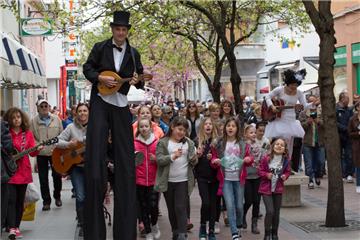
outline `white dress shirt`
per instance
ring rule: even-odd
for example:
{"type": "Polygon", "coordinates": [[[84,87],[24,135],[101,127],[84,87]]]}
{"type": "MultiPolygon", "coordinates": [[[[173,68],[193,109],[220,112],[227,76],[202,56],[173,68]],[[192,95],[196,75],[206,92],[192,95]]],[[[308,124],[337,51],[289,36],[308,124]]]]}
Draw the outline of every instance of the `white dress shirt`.
{"type": "MultiPolygon", "coordinates": [[[[113,105],[120,107],[124,107],[128,105],[128,103],[127,96],[121,93],[118,92],[114,93],[115,94],[105,96],[98,93],[99,96],[106,102],[113,105]]],[[[121,53],[117,48],[113,48],[113,53],[115,68],[118,73],[119,71],[123,60],[127,45],[126,41],[120,46],[122,49],[121,53]]],[[[112,43],[116,45],[114,41],[114,39],[112,39],[112,43]]]]}

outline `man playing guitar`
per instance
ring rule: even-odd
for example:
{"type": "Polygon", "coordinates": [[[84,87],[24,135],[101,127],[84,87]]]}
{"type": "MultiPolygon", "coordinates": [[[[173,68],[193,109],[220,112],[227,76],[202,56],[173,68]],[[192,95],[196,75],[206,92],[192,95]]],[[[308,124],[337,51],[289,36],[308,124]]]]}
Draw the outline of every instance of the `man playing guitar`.
{"type": "Polygon", "coordinates": [[[126,96],[131,85],[141,89],[145,84],[138,79],[138,74],[143,74],[143,67],[140,60],[140,56],[136,49],[131,47],[127,38],[130,27],[129,21],[130,13],[117,10],[114,14],[114,21],[110,23],[113,38],[95,44],[83,68],[84,75],[93,85],[90,101],[90,113],[86,140],[85,167],[85,189],[86,193],[84,209],[84,239],[102,240],[106,239],[106,229],[103,208],[103,201],[106,188],[106,168],[105,161],[109,128],[112,133],[112,141],[114,152],[114,216],[113,239],[132,240],[136,239],[136,193],[133,136],[131,125],[131,117],[126,96]],[[100,82],[111,88],[118,84],[114,77],[100,75],[104,71],[113,71],[123,78],[132,77],[130,81],[123,83],[119,91],[111,95],[100,95],[97,86],[100,82]]]}

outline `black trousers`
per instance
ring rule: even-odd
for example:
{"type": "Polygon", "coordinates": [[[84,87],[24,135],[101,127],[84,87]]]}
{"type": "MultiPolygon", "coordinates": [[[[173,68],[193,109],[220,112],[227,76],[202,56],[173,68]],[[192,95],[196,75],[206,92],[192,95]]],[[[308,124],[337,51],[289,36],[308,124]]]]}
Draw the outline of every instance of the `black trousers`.
{"type": "MultiPolygon", "coordinates": [[[[48,177],[49,173],[49,163],[52,167],[52,163],[51,156],[37,156],[38,173],[39,177],[40,186],[41,194],[43,200],[43,204],[51,204],[51,199],[49,185],[49,181],[48,177]]],[[[60,173],[59,175],[51,166],[52,172],[53,183],[54,187],[53,196],[56,199],[61,199],[62,181],[60,173]]]]}
{"type": "Polygon", "coordinates": [[[188,215],[187,211],[188,199],[188,182],[187,181],[183,182],[168,182],[168,188],[166,192],[164,192],[164,196],[168,210],[168,215],[172,230],[173,233],[176,234],[183,233],[184,235],[187,231],[187,219],[188,215]]]}
{"type": "Polygon", "coordinates": [[[244,218],[245,218],[248,210],[252,205],[252,218],[258,218],[259,213],[260,201],[261,197],[259,193],[258,192],[260,184],[260,178],[256,178],[258,179],[246,179],[244,196],[245,200],[244,207],[244,218]]]}
{"type": "Polygon", "coordinates": [[[299,170],[299,166],[301,157],[302,149],[302,138],[294,138],[294,142],[292,155],[291,162],[291,167],[293,171],[298,172],[299,170]]]}
{"type": "Polygon", "coordinates": [[[139,213],[141,214],[140,219],[143,223],[145,228],[146,233],[150,233],[151,231],[151,225],[156,225],[158,220],[159,206],[159,193],[155,191],[153,186],[145,186],[137,185],[137,197],[138,205],[140,209],[139,213]]]}
{"type": "Polygon", "coordinates": [[[1,186],[1,227],[2,229],[5,225],[5,221],[7,216],[8,202],[9,197],[9,193],[8,189],[9,187],[8,183],[2,183],[1,186]]]}
{"type": "Polygon", "coordinates": [[[262,195],[263,197],[264,204],[266,209],[266,213],[264,221],[265,231],[268,232],[272,231],[273,232],[277,232],[279,226],[280,212],[281,205],[282,199],[282,194],[274,194],[270,195],[262,195]]]}
{"type": "Polygon", "coordinates": [[[114,159],[114,211],[113,238],[117,240],[136,240],[136,193],[133,133],[131,123],[131,115],[128,107],[119,107],[106,103],[98,96],[93,94],[91,97],[90,108],[90,113],[87,131],[85,161],[85,192],[84,215],[84,240],[106,240],[106,228],[104,216],[103,204],[107,183],[106,155],[108,143],[109,128],[111,131],[114,159]]]}
{"type": "Polygon", "coordinates": [[[217,209],[216,210],[217,205],[217,201],[216,200],[219,183],[218,181],[212,182],[197,179],[199,192],[201,199],[201,216],[200,223],[205,225],[208,220],[209,222],[209,230],[210,230],[214,231],[215,221],[216,221],[217,209]]]}
{"type": "Polygon", "coordinates": [[[7,213],[7,223],[10,229],[11,228],[19,228],[22,217],[24,208],[24,202],[27,185],[28,184],[10,184],[8,185],[9,191],[9,199],[7,213]]]}

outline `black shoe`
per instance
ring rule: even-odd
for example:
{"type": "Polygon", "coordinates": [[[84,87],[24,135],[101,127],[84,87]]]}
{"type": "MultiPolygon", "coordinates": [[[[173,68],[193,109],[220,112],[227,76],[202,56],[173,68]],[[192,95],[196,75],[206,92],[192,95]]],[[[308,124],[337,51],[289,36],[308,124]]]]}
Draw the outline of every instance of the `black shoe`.
{"type": "Polygon", "coordinates": [[[260,234],[260,232],[257,225],[257,218],[252,218],[251,231],[253,234],[260,234]]]}
{"type": "Polygon", "coordinates": [[[42,211],[49,211],[50,209],[50,204],[44,204],[42,208],[42,211]]]}
{"type": "Polygon", "coordinates": [[[271,239],[274,240],[278,240],[279,238],[278,239],[278,234],[277,230],[272,230],[271,235],[271,239]]]}
{"type": "Polygon", "coordinates": [[[79,237],[83,237],[84,236],[83,227],[79,227],[79,231],[78,235],[79,237]]]}
{"type": "Polygon", "coordinates": [[[315,182],[317,186],[320,186],[321,182],[320,178],[315,178],[315,182]]]}
{"type": "Polygon", "coordinates": [[[243,220],[242,228],[245,229],[247,229],[247,226],[246,217],[244,217],[243,220]]]}
{"type": "Polygon", "coordinates": [[[187,226],[187,231],[189,231],[195,226],[191,223],[188,223],[187,226]]]}
{"type": "Polygon", "coordinates": [[[55,200],[55,204],[57,207],[61,207],[62,206],[62,202],[61,199],[57,199],[55,200]]]}

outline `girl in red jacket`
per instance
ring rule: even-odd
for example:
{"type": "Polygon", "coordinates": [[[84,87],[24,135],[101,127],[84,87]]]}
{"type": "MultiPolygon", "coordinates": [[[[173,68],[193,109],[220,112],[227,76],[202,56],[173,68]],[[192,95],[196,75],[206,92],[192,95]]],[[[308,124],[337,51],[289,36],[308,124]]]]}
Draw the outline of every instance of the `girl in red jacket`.
{"type": "Polygon", "coordinates": [[[156,148],[158,140],[152,131],[151,124],[151,120],[147,118],[143,118],[138,121],[137,126],[136,139],[135,137],[134,144],[135,150],[144,153],[144,159],[142,163],[136,167],[136,174],[137,196],[138,204],[140,208],[139,210],[140,214],[140,221],[144,223],[146,234],[146,240],[159,239],[161,234],[157,223],[159,207],[158,206],[159,193],[154,190],[157,167],[156,160],[156,148]]]}
{"type": "MultiPolygon", "coordinates": [[[[9,198],[7,216],[7,222],[9,229],[9,239],[14,239],[22,237],[22,235],[19,228],[23,213],[24,207],[24,202],[27,185],[32,182],[32,171],[29,156],[27,154],[16,162],[18,167],[16,173],[9,179],[9,198]]],[[[33,135],[29,128],[29,120],[26,114],[16,107],[10,109],[5,113],[4,120],[9,123],[10,131],[14,147],[19,153],[35,146],[35,140],[33,135]]],[[[40,151],[35,151],[29,154],[33,157],[37,155],[40,151]]]]}
{"type": "Polygon", "coordinates": [[[284,188],[284,181],[286,181],[290,175],[290,166],[288,158],[287,159],[288,154],[287,145],[284,139],[279,138],[274,140],[271,146],[271,150],[270,154],[263,157],[260,163],[258,174],[260,176],[261,180],[259,189],[259,193],[262,194],[264,203],[266,209],[266,213],[264,221],[265,229],[265,235],[264,240],[278,240],[278,231],[280,211],[283,190],[284,188]]]}

